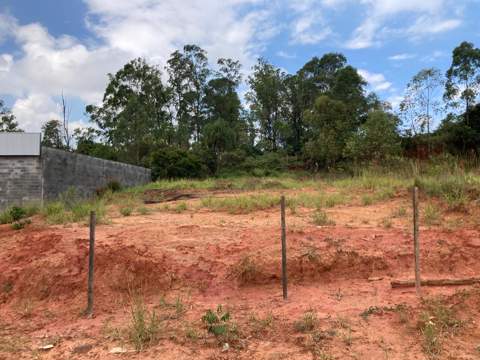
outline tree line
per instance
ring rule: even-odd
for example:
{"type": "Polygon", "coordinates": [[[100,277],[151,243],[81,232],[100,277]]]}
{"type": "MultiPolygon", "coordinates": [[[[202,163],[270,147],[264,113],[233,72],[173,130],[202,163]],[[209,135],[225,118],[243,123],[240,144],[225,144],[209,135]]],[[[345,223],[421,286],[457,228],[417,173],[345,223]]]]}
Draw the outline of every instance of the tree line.
{"type": "MultiPolygon", "coordinates": [[[[480,105],[476,104],[480,89],[480,50],[471,43],[463,42],[453,50],[451,66],[444,75],[436,68],[421,69],[408,84],[398,112],[394,113],[391,106],[372,92],[367,92],[367,83],[341,53],[328,53],[320,57],[314,57],[293,74],[289,74],[262,58],[258,59],[247,78],[243,80],[241,64],[234,59],[220,58],[211,66],[205,50],[195,45],[187,45],[171,54],[164,68],[149,63],[143,58],[134,59],[114,74],[108,74],[108,82],[101,104],[85,106],[92,126],[76,130],[72,136],[68,132],[68,116],[62,95],[63,120],[49,120],[42,128],[44,145],[70,150],[73,143],[79,153],[151,167],[155,177],[187,177],[239,172],[269,171],[287,166],[313,169],[336,168],[352,162],[380,162],[400,156],[428,156],[442,152],[461,154],[477,153],[480,142],[480,105]],[[434,120],[442,118],[439,126],[432,128],[434,120]]],[[[0,131],[17,131],[18,127],[13,114],[0,102],[0,131]]]]}

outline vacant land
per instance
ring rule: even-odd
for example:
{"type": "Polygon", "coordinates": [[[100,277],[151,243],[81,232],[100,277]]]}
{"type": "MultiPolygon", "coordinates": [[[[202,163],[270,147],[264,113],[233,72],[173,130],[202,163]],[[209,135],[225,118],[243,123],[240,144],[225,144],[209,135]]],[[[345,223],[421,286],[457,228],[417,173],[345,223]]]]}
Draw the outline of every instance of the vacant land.
{"type": "MultiPolygon", "coordinates": [[[[4,225],[0,225],[0,359],[114,359],[118,358],[151,359],[475,359],[480,356],[480,330],[477,323],[480,310],[480,286],[422,288],[422,299],[417,298],[413,288],[391,289],[391,279],[409,279],[413,278],[411,187],[414,181],[407,177],[367,175],[331,180],[284,178],[250,178],[219,180],[160,182],[118,193],[107,193],[99,200],[85,203],[76,201],[73,194],[40,209],[29,210],[17,217],[31,216],[30,221],[9,219],[9,213],[2,214],[4,225]],[[97,227],[94,318],[85,317],[88,252],[88,229],[86,220],[91,207],[97,210],[100,222],[97,227]],[[287,225],[289,296],[287,301],[282,300],[279,197],[283,194],[287,199],[287,225]]],[[[480,226],[477,199],[480,189],[480,178],[472,173],[457,175],[419,177],[421,208],[421,274],[428,279],[473,277],[480,275],[480,226]]]]}

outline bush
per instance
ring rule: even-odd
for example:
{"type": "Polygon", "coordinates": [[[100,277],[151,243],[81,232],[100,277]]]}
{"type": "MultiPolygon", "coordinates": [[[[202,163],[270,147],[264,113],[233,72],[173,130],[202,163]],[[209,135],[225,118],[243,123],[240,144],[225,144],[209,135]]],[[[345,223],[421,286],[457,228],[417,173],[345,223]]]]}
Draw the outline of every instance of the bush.
{"type": "Polygon", "coordinates": [[[18,221],[27,216],[27,212],[24,208],[17,206],[12,206],[12,207],[6,210],[2,213],[0,215],[0,223],[3,224],[12,223],[18,221]]]}
{"type": "Polygon", "coordinates": [[[207,167],[195,153],[186,150],[175,148],[163,148],[153,153],[151,157],[150,166],[152,170],[152,177],[154,180],[159,179],[188,178],[201,178],[206,176],[208,172],[207,167]]]}

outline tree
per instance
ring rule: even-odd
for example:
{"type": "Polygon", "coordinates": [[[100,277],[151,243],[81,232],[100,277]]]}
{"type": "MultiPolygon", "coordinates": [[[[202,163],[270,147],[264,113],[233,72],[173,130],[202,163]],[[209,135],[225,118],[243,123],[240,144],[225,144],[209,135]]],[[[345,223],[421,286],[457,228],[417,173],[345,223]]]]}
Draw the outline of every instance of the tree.
{"type": "Polygon", "coordinates": [[[211,79],[206,86],[204,99],[207,110],[208,117],[207,121],[214,121],[220,119],[227,121],[230,125],[236,127],[239,119],[241,107],[240,99],[236,90],[241,81],[240,66],[239,62],[228,59],[219,59],[218,62],[220,69],[216,74],[215,78],[211,79]]]}
{"type": "Polygon", "coordinates": [[[86,109],[91,118],[101,131],[101,135],[106,141],[120,156],[120,160],[142,165],[153,145],[166,145],[171,144],[173,136],[173,128],[169,111],[170,91],[162,83],[160,70],[155,66],[149,65],[143,58],[138,58],[128,63],[114,75],[108,74],[109,82],[106,89],[101,106],[88,105],[86,109]]]}
{"type": "Polygon", "coordinates": [[[341,101],[347,106],[347,109],[350,114],[352,121],[354,121],[356,126],[363,122],[368,110],[368,104],[365,95],[365,90],[364,88],[367,84],[365,80],[360,76],[355,68],[351,66],[345,66],[338,69],[331,80],[330,89],[327,94],[333,99],[341,101]]]}
{"type": "Polygon", "coordinates": [[[42,129],[42,145],[48,147],[60,149],[64,149],[65,147],[63,141],[62,130],[62,126],[59,120],[52,119],[43,124],[42,129]]]}
{"type": "Polygon", "coordinates": [[[61,99],[61,104],[62,114],[63,126],[62,130],[63,134],[63,140],[66,149],[70,149],[71,147],[71,136],[69,127],[70,113],[70,108],[67,107],[67,104],[62,90],[61,99]]]}
{"type": "Polygon", "coordinates": [[[183,52],[177,51],[171,54],[168,64],[166,68],[169,76],[169,83],[172,90],[174,107],[177,126],[177,141],[182,146],[188,148],[191,139],[195,142],[199,142],[202,128],[205,122],[206,114],[205,102],[204,99],[207,80],[210,74],[206,51],[195,45],[184,45],[183,52]]]}
{"type": "Polygon", "coordinates": [[[440,109],[440,103],[437,97],[439,88],[443,86],[444,82],[440,70],[433,68],[426,68],[418,72],[410,81],[407,86],[404,98],[400,105],[400,111],[407,122],[410,122],[410,128],[414,134],[418,132],[430,134],[431,124],[434,115],[438,113],[440,109]]]}
{"type": "Polygon", "coordinates": [[[397,131],[398,121],[397,117],[380,110],[376,110],[369,113],[365,122],[348,140],[346,144],[345,153],[346,157],[357,160],[380,161],[399,154],[401,149],[400,144],[400,137],[397,131]]]}
{"type": "Polygon", "coordinates": [[[448,105],[454,107],[459,107],[459,100],[464,101],[464,111],[468,126],[469,120],[469,111],[471,106],[475,104],[475,101],[480,91],[480,49],[474,47],[473,43],[463,42],[453,50],[452,57],[452,63],[446,74],[447,80],[445,84],[445,89],[444,98],[448,105]]]}
{"type": "Polygon", "coordinates": [[[340,101],[331,99],[327,96],[323,95],[316,100],[312,109],[307,111],[305,115],[305,120],[309,127],[310,135],[310,139],[305,146],[305,152],[308,159],[313,162],[315,168],[322,166],[331,167],[342,158],[345,146],[347,140],[353,132],[351,117],[345,104],[340,101]]]}
{"type": "Polygon", "coordinates": [[[253,74],[247,79],[250,86],[250,91],[246,94],[246,98],[250,105],[250,108],[258,121],[260,129],[260,135],[264,150],[269,151],[276,151],[280,142],[280,131],[282,119],[282,103],[283,81],[285,76],[280,70],[269,63],[264,59],[259,59],[257,64],[253,68],[253,74]]]}
{"type": "Polygon", "coordinates": [[[320,58],[314,57],[303,66],[297,73],[299,79],[302,84],[302,89],[301,93],[303,98],[304,109],[311,108],[319,95],[325,94],[330,91],[333,86],[338,71],[345,67],[347,61],[344,55],[339,53],[327,53],[320,58]]]}
{"type": "Polygon", "coordinates": [[[15,117],[8,108],[5,107],[4,103],[0,98],[0,132],[22,132],[23,130],[19,128],[19,124],[15,121],[15,117]]]}
{"type": "Polygon", "coordinates": [[[98,140],[101,132],[99,130],[89,127],[87,128],[78,128],[74,130],[73,137],[77,145],[76,150],[77,153],[83,154],[91,156],[115,161],[118,160],[118,155],[116,151],[110,146],[99,141],[98,140]]]}
{"type": "Polygon", "coordinates": [[[222,119],[217,120],[209,123],[205,126],[204,131],[203,140],[208,149],[214,153],[217,158],[220,154],[235,147],[236,141],[236,135],[234,130],[229,124],[229,123],[222,119]]]}

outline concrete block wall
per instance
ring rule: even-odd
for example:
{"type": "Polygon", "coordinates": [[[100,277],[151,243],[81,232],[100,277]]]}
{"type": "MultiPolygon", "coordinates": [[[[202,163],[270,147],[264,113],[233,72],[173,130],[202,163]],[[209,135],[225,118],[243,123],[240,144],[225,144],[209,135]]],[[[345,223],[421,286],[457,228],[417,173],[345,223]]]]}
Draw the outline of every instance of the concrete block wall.
{"type": "Polygon", "coordinates": [[[106,160],[50,148],[42,147],[42,157],[44,192],[44,199],[55,199],[60,194],[66,191],[71,187],[74,187],[79,195],[86,197],[93,195],[97,189],[104,187],[112,180],[118,181],[122,186],[126,187],[144,184],[151,181],[151,173],[150,169],[113,161],[106,160]]]}
{"type": "Polygon", "coordinates": [[[0,210],[15,204],[19,205],[46,200],[54,200],[62,193],[72,187],[76,189],[77,194],[83,197],[88,197],[94,195],[97,189],[103,188],[111,181],[115,180],[125,187],[140,185],[151,181],[151,173],[150,169],[122,163],[92,157],[50,148],[42,147],[41,156],[0,156],[0,210]]]}
{"type": "Polygon", "coordinates": [[[5,208],[13,204],[21,205],[36,202],[40,202],[42,198],[42,165],[39,157],[31,156],[0,156],[0,210],[5,208]]]}

